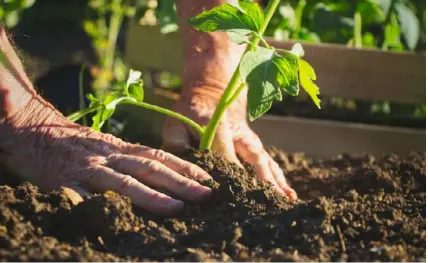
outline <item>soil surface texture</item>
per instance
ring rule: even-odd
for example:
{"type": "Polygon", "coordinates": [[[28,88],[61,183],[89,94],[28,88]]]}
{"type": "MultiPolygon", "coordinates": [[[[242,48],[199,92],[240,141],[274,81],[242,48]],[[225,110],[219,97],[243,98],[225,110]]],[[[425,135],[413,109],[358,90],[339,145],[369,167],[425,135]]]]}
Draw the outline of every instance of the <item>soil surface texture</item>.
{"type": "Polygon", "coordinates": [[[310,159],[298,154],[287,154],[272,148],[268,151],[282,167],[289,182],[299,194],[300,200],[291,204],[287,199],[276,195],[269,187],[256,180],[250,169],[246,171],[214,154],[186,151],[181,156],[201,166],[213,176],[215,182],[207,182],[214,190],[212,198],[202,203],[188,203],[182,214],[175,218],[158,217],[131,205],[130,200],[111,192],[100,194],[74,206],[64,192],[40,193],[37,187],[27,182],[14,182],[4,173],[0,180],[0,261],[123,261],[127,260],[150,261],[425,261],[425,223],[426,205],[425,153],[414,153],[404,157],[389,155],[379,159],[369,156],[354,156],[344,155],[326,160],[310,159]]]}

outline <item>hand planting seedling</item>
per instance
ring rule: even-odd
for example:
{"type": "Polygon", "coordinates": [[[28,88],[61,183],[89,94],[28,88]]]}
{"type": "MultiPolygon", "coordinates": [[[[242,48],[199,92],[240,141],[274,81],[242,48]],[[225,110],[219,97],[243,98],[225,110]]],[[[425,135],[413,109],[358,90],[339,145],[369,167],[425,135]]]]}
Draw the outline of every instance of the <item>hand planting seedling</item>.
{"type": "Polygon", "coordinates": [[[178,119],[194,128],[200,135],[199,150],[206,150],[212,148],[216,130],[225,111],[239,96],[243,89],[248,85],[248,116],[250,121],[257,119],[269,110],[274,100],[282,101],[282,91],[293,96],[298,96],[300,85],[306,90],[317,107],[320,108],[319,89],[313,82],[316,78],[315,72],[308,62],[301,58],[304,54],[302,46],[296,43],[291,50],[276,49],[268,44],[263,37],[268,24],[280,1],[276,0],[269,1],[265,14],[258,4],[248,0],[239,0],[232,4],[226,3],[206,11],[188,20],[191,26],[197,30],[205,32],[226,32],[232,41],[239,45],[247,44],[247,47],[213,114],[207,126],[202,126],[190,119],[178,113],[153,105],[143,102],[144,94],[140,78],[141,72],[131,70],[127,81],[117,90],[108,95],[102,102],[90,95],[88,99],[92,102],[88,108],[72,114],[69,118],[74,121],[89,113],[96,112],[93,118],[93,128],[99,130],[107,119],[112,115],[119,104],[132,104],[156,111],[178,119]],[[262,46],[257,45],[261,42],[262,46]]]}

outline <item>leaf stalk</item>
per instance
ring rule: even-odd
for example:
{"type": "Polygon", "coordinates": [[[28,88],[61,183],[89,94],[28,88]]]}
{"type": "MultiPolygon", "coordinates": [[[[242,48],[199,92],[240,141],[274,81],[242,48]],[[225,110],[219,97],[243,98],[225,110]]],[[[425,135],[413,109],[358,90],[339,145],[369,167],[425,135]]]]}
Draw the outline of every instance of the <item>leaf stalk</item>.
{"type": "MultiPolygon", "coordinates": [[[[225,90],[220,99],[218,105],[203,134],[200,141],[199,150],[206,150],[211,148],[214,140],[215,134],[226,109],[239,96],[240,92],[244,89],[245,85],[243,83],[239,86],[237,86],[241,83],[240,76],[239,65],[235,71],[225,90]]],[[[265,17],[264,21],[258,33],[262,37],[268,25],[280,2],[280,0],[271,0],[266,8],[265,17]]],[[[253,36],[250,42],[241,58],[245,55],[246,52],[251,51],[257,46],[261,39],[257,36],[253,36]]]]}

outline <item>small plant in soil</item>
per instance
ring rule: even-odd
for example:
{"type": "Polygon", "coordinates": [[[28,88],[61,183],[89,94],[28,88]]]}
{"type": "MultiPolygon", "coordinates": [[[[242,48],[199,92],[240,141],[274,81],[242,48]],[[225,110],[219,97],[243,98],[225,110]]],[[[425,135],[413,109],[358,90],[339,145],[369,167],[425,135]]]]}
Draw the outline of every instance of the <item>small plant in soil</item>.
{"type": "Polygon", "coordinates": [[[309,94],[316,106],[320,109],[319,89],[313,81],[317,79],[314,70],[309,63],[301,58],[305,54],[301,44],[295,44],[291,50],[276,49],[268,44],[263,37],[265,31],[278,5],[281,0],[271,0],[267,6],[264,13],[258,4],[248,0],[240,0],[233,3],[226,3],[206,11],[194,17],[188,19],[188,23],[197,30],[205,32],[226,32],[232,41],[239,45],[247,44],[246,49],[214,112],[213,116],[207,126],[202,126],[187,117],[172,111],[144,102],[143,82],[140,78],[141,73],[131,69],[127,80],[116,90],[112,92],[101,101],[90,94],[88,98],[91,102],[88,108],[81,110],[70,115],[69,119],[75,121],[90,113],[94,113],[92,129],[100,130],[107,119],[111,117],[119,104],[131,104],[159,112],[178,119],[194,128],[200,135],[200,141],[199,150],[211,149],[216,131],[222,117],[227,108],[233,103],[246,86],[248,86],[248,114],[250,121],[257,119],[269,110],[275,100],[281,101],[283,92],[293,96],[298,96],[301,86],[309,94]]]}

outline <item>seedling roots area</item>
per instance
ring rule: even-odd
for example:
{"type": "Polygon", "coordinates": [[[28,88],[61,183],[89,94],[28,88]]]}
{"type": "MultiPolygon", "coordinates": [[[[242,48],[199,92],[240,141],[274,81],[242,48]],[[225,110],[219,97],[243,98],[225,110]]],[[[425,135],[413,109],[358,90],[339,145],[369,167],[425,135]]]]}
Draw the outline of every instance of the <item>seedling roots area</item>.
{"type": "Polygon", "coordinates": [[[75,206],[71,202],[64,192],[40,193],[37,187],[27,182],[13,182],[4,172],[0,182],[0,259],[10,261],[67,261],[107,261],[142,260],[161,261],[346,261],[425,261],[425,216],[426,210],[425,153],[414,153],[404,157],[390,155],[377,159],[371,156],[354,156],[344,155],[326,160],[310,159],[298,154],[287,154],[275,149],[268,150],[285,171],[288,181],[299,194],[300,200],[292,204],[255,179],[254,174],[227,162],[219,156],[189,150],[179,154],[184,158],[198,164],[212,175],[215,181],[208,184],[215,189],[212,199],[202,203],[188,203],[183,213],[175,218],[158,217],[133,206],[128,198],[109,192],[97,195],[75,206]]]}

